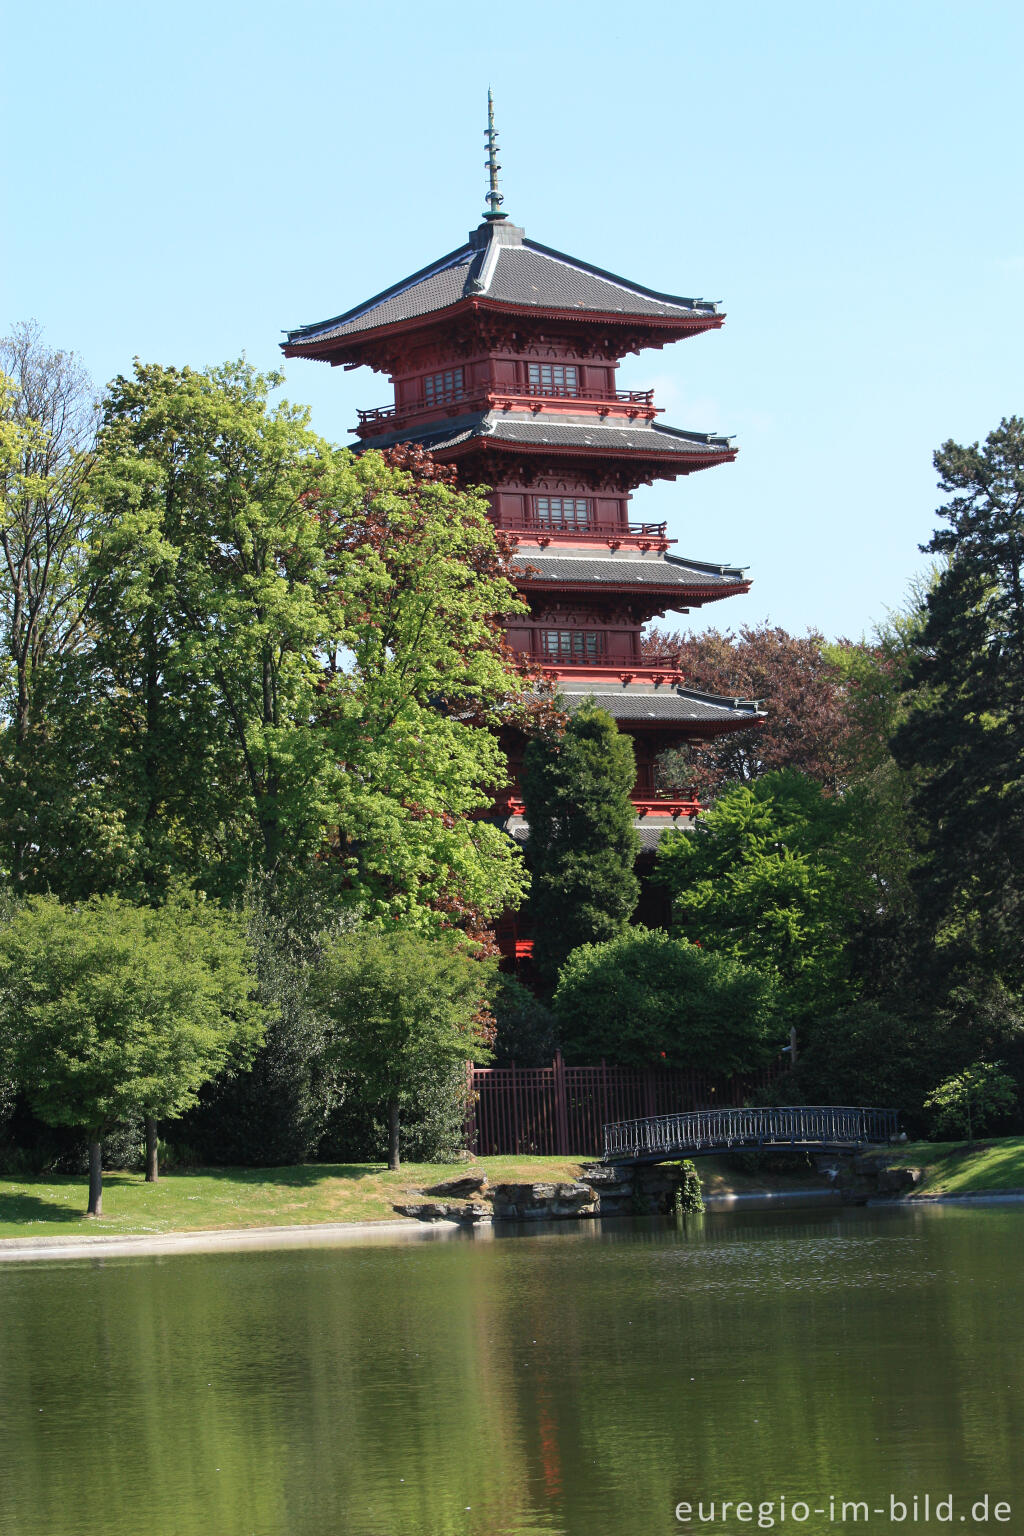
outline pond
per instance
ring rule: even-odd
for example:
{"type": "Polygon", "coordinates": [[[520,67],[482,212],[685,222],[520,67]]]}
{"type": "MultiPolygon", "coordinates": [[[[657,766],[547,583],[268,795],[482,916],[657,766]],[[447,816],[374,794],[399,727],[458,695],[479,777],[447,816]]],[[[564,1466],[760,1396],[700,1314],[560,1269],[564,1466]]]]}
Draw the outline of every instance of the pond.
{"type": "Polygon", "coordinates": [[[875,1529],[910,1528],[913,1496],[919,1496],[917,1529],[1024,1530],[1024,1271],[1021,1264],[1024,1207],[944,1207],[755,1215],[583,1224],[532,1234],[457,1235],[394,1244],[21,1264],[0,1267],[0,1533],[4,1536],[433,1536],[558,1536],[655,1536],[677,1530],[840,1530],[842,1501],[865,1501],[875,1529]],[[751,1518],[721,1515],[721,1500],[752,1503],[751,1518]],[[953,1496],[952,1523],[935,1520],[936,1500],[953,1496]],[[676,1505],[694,1504],[689,1524],[676,1520],[676,1505]],[[971,1507],[988,1495],[989,1520],[971,1507]]]}

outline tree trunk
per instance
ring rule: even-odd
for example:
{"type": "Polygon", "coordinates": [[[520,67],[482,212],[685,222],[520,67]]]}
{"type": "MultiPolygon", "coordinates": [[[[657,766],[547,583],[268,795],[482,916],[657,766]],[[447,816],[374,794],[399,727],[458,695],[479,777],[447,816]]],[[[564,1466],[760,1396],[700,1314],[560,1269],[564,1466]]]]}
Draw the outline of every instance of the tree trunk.
{"type": "Polygon", "coordinates": [[[97,1140],[89,1140],[89,1200],[87,1212],[88,1217],[99,1217],[102,1213],[102,1144],[97,1140]]]}
{"type": "Polygon", "coordinates": [[[400,1166],[399,1143],[399,1104],[395,1100],[388,1105],[389,1140],[388,1163],[389,1170],[398,1170],[400,1166]]]}
{"type": "Polygon", "coordinates": [[[156,1117],[147,1115],[145,1119],[146,1149],[146,1171],[145,1176],[146,1182],[157,1182],[159,1178],[157,1123],[156,1117]]]}

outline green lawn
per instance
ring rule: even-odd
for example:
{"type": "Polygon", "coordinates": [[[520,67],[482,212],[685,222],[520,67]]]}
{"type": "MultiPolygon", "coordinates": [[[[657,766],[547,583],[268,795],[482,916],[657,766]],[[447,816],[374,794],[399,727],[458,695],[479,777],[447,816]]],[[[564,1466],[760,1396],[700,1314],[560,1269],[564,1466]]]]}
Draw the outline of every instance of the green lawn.
{"type": "Polygon", "coordinates": [[[913,1142],[899,1148],[891,1157],[892,1163],[922,1168],[923,1177],[914,1194],[959,1194],[1010,1191],[1024,1191],[1024,1137],[976,1142],[969,1150],[964,1143],[913,1142]]]}
{"type": "MultiPolygon", "coordinates": [[[[0,1238],[108,1234],[153,1234],[206,1229],[297,1225],[324,1222],[383,1221],[398,1219],[391,1205],[414,1197],[413,1191],[461,1174],[464,1165],[408,1165],[392,1174],[381,1163],[346,1165],[312,1165],[254,1170],[229,1168],[162,1176],[156,1185],[147,1185],[141,1174],[116,1172],[104,1176],[103,1217],[86,1220],[87,1186],[83,1176],[57,1176],[21,1179],[0,1176],[0,1238]]],[[[466,1166],[483,1168],[492,1182],[574,1179],[581,1164],[575,1159],[488,1157],[466,1166]]]]}
{"type": "MultiPolygon", "coordinates": [[[[180,1231],[363,1221],[384,1222],[397,1219],[393,1204],[415,1198],[415,1191],[465,1172],[464,1165],[408,1165],[392,1174],[380,1163],[344,1165],[310,1165],[256,1170],[233,1168],[164,1175],[156,1185],[147,1185],[139,1173],[109,1173],[104,1179],[104,1215],[95,1221],[85,1219],[86,1180],[77,1176],[54,1176],[26,1179],[0,1177],[0,1238],[92,1234],[156,1234],[180,1231]]],[[[962,1144],[917,1142],[884,1151],[892,1163],[922,1168],[924,1177],[914,1194],[954,1194],[1024,1190],[1024,1137],[980,1142],[968,1151],[962,1144]]],[[[738,1172],[724,1159],[705,1158],[698,1163],[705,1194],[783,1191],[816,1183],[814,1174],[772,1172],[770,1162],[753,1174],[738,1172]]],[[[574,1179],[581,1165],[578,1159],[493,1157],[480,1159],[468,1166],[483,1169],[492,1183],[574,1179]]]]}

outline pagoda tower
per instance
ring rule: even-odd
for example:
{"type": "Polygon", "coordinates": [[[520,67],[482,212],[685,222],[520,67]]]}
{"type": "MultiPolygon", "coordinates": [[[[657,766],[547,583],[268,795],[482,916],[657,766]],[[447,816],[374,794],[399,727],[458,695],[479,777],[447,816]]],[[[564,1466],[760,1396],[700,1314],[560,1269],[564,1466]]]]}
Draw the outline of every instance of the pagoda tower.
{"type": "MultiPolygon", "coordinates": [[[[314,359],[350,369],[365,365],[390,377],[394,402],[357,412],[359,448],[383,449],[410,442],[430,451],[438,462],[455,466],[461,483],[488,485],[494,522],[518,548],[518,587],[530,610],[511,619],[507,638],[553,680],[568,709],[591,697],[634,739],[638,773],[633,795],[643,847],[652,849],[665,826],[687,824],[699,808],[692,794],[670,799],[656,793],[655,761],[664,750],[749,727],[764,717],[755,703],[692,691],[672,667],[644,665],[640,643],[644,624],[668,611],[684,612],[749,590],[744,569],[675,555],[664,524],[631,519],[631,492],[656,479],[673,479],[733,461],[737,452],[727,437],[673,427],[661,422],[652,391],[617,388],[617,370],[622,357],[720,328],[725,318],[714,302],[659,293],[527,238],[501,209],[492,99],[488,93],[488,211],[464,244],[345,313],[287,332],[284,356],[314,359]]],[[[509,832],[525,841],[521,804],[515,787],[507,802],[509,832]]],[[[522,745],[512,746],[509,767],[516,785],[522,745]]]]}

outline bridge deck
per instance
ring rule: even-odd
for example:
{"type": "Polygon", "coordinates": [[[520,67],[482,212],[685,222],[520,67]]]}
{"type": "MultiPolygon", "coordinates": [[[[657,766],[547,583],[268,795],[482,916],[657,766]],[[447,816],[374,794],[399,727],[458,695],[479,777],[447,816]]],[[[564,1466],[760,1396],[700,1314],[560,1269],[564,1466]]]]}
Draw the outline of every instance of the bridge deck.
{"type": "Polygon", "coordinates": [[[655,1162],[677,1157],[708,1155],[732,1148],[768,1148],[802,1150],[851,1150],[869,1143],[886,1141],[897,1133],[897,1111],[855,1107],[801,1107],[707,1110],[607,1124],[603,1128],[605,1161],[655,1162]]]}

